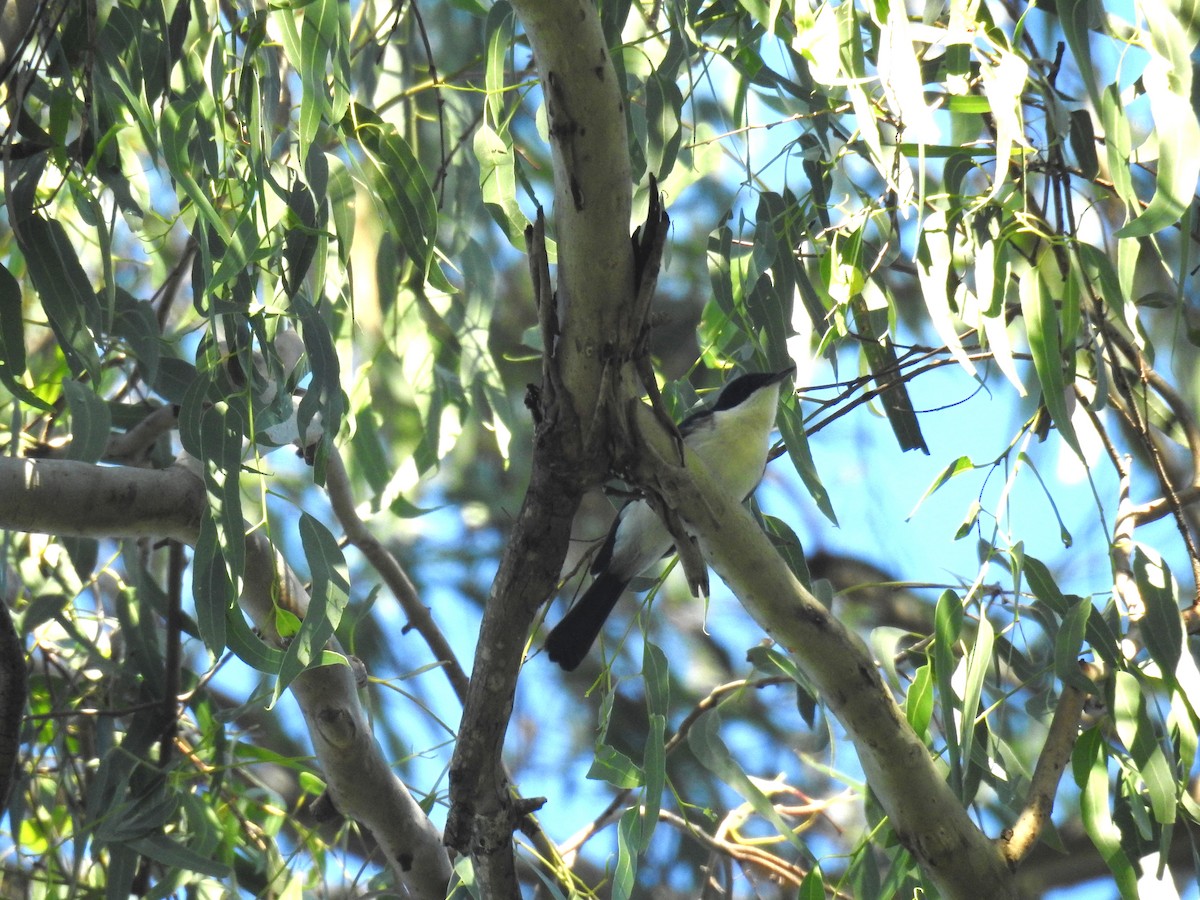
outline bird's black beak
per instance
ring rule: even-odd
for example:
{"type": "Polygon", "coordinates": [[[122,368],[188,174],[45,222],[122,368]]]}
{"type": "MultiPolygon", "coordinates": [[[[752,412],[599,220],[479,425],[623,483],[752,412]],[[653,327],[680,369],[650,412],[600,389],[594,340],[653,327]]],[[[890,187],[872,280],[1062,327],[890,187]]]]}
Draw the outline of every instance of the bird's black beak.
{"type": "Polygon", "coordinates": [[[794,377],[796,373],[796,367],[794,363],[791,366],[779,371],[772,375],[768,383],[769,384],[779,383],[790,377],[794,377]]]}

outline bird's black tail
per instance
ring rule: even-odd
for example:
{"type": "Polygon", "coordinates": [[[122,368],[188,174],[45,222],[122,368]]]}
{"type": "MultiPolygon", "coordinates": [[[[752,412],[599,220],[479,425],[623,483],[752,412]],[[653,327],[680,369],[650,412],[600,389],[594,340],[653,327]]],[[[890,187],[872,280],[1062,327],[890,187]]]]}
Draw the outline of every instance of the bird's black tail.
{"type": "Polygon", "coordinates": [[[587,590],[548,635],[545,644],[550,660],[557,663],[566,671],[572,671],[579,665],[596,639],[604,623],[629,582],[603,571],[594,580],[587,590]]]}

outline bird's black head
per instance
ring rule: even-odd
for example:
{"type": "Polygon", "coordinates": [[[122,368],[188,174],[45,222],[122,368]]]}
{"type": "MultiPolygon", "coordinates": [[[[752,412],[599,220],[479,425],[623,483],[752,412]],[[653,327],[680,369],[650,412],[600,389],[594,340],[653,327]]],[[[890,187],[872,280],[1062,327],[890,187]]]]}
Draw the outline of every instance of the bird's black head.
{"type": "Polygon", "coordinates": [[[731,409],[737,406],[749,398],[756,392],[761,389],[780,382],[795,373],[795,367],[793,366],[778,372],[772,373],[751,373],[742,375],[729,382],[722,390],[716,402],[712,408],[712,412],[731,409]]]}

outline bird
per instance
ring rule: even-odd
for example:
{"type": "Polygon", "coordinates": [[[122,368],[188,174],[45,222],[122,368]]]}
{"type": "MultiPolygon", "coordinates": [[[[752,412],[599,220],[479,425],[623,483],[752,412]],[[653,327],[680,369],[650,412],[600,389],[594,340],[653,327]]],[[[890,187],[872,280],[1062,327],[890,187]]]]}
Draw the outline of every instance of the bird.
{"type": "MultiPolygon", "coordinates": [[[[743,374],[726,383],[712,406],[688,416],[678,426],[685,445],[695,453],[729,494],[742,502],[755,490],[765,471],[782,383],[796,372],[794,366],[777,372],[743,374]]],[[[621,509],[591,566],[593,582],[548,635],[544,644],[550,660],[570,672],[583,661],[613,608],[632,580],[674,549],[674,539],[646,499],[633,499],[621,509]]]]}

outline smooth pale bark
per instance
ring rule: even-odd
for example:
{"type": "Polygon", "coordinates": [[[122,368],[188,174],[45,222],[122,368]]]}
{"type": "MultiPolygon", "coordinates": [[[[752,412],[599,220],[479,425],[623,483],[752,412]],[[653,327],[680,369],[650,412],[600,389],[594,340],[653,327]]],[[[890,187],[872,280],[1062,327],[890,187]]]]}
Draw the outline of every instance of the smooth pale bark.
{"type": "Polygon", "coordinates": [[[557,247],[557,293],[561,338],[554,351],[564,381],[575,404],[575,413],[585,430],[591,426],[604,367],[624,364],[640,324],[633,322],[633,259],[630,245],[632,186],[624,97],[611,62],[594,0],[514,0],[512,5],[528,36],[538,71],[548,121],[555,185],[554,207],[550,220],[557,247]]]}

